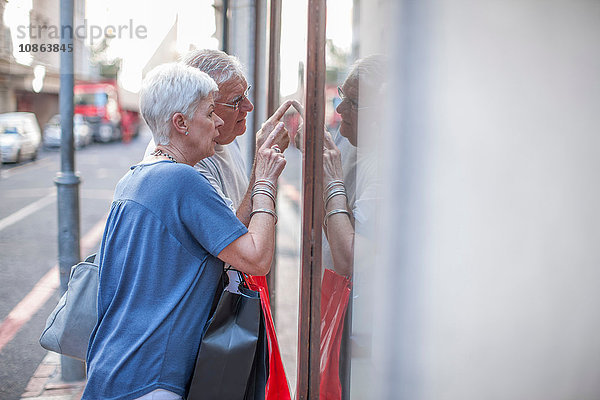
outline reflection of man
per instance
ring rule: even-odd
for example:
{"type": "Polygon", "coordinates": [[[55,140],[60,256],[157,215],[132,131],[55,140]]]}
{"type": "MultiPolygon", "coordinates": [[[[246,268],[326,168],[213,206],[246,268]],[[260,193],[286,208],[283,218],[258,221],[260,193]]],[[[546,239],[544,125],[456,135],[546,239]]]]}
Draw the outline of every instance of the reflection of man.
{"type": "MultiPolygon", "coordinates": [[[[221,51],[204,49],[190,52],[184,59],[185,64],[198,68],[213,78],[219,87],[219,92],[215,99],[215,113],[224,121],[224,125],[219,128],[219,135],[216,140],[215,155],[203,160],[195,166],[210,182],[236,213],[238,217],[244,224],[248,225],[252,208],[250,195],[254,181],[254,167],[249,180],[246,174],[245,164],[239,145],[236,140],[237,136],[243,135],[246,130],[246,115],[255,108],[247,96],[250,88],[244,75],[242,66],[238,59],[221,51]]],[[[290,106],[292,102],[286,102],[265,123],[257,133],[257,149],[261,145],[290,106]]],[[[289,142],[287,130],[283,129],[275,142],[283,152],[286,148],[289,142]]],[[[152,141],[148,146],[147,152],[155,149],[152,141]]]]}
{"type": "MultiPolygon", "coordinates": [[[[321,321],[320,398],[341,399],[343,393],[340,378],[339,354],[347,352],[348,348],[341,348],[342,336],[350,334],[350,322],[344,320],[350,298],[351,278],[360,274],[371,273],[374,251],[371,230],[375,220],[380,186],[376,171],[377,157],[373,150],[377,146],[379,113],[383,109],[375,99],[385,98],[386,60],[379,56],[371,56],[357,61],[345,81],[338,89],[341,101],[335,109],[342,116],[339,131],[333,137],[326,132],[324,138],[323,166],[324,198],[325,213],[324,224],[325,236],[322,249],[324,272],[321,289],[321,321]],[[359,142],[359,132],[368,132],[368,140],[359,142]]],[[[373,311],[362,308],[360,301],[352,308],[352,316],[373,311]]],[[[352,326],[354,336],[359,338],[362,327],[352,326]]],[[[363,281],[358,277],[357,282],[363,281]]]]}
{"type": "Polygon", "coordinates": [[[373,55],[356,61],[348,76],[338,90],[341,101],[336,108],[341,118],[340,129],[330,138],[326,136],[324,142],[326,150],[324,154],[324,180],[326,184],[335,179],[342,180],[341,186],[331,186],[332,197],[326,206],[326,215],[333,210],[342,209],[346,211],[331,215],[325,230],[328,239],[323,244],[323,257],[325,267],[332,267],[336,272],[349,276],[353,273],[354,253],[354,242],[357,234],[364,240],[371,238],[380,189],[380,183],[377,177],[377,163],[376,150],[378,143],[382,107],[377,106],[377,99],[384,98],[387,78],[387,61],[384,56],[373,55]],[[359,114],[361,119],[360,131],[369,132],[369,140],[362,140],[359,147],[359,114]]]}

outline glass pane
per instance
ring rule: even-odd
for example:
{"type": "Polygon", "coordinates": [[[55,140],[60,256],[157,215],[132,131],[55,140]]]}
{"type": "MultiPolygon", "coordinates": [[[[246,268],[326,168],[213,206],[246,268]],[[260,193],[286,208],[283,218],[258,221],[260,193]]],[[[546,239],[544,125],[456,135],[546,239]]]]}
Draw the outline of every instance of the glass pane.
{"type": "Polygon", "coordinates": [[[356,189],[357,151],[356,144],[358,112],[355,106],[359,102],[358,89],[354,80],[346,80],[349,69],[357,55],[353,51],[356,38],[353,34],[352,24],[354,8],[350,1],[327,0],[326,57],[325,86],[325,127],[323,162],[323,196],[324,216],[322,245],[321,330],[321,352],[320,397],[339,399],[348,395],[350,366],[348,355],[349,351],[352,315],[352,301],[351,297],[354,271],[354,250],[356,189]]]}
{"type": "MultiPolygon", "coordinates": [[[[277,295],[276,328],[283,361],[292,397],[295,397],[297,378],[298,331],[299,315],[301,245],[302,241],[301,228],[301,205],[303,176],[302,171],[302,134],[301,134],[303,122],[299,113],[290,109],[283,119],[292,139],[285,155],[287,162],[286,167],[279,180],[278,201],[278,214],[280,218],[277,228],[277,295]]],[[[306,48],[306,19],[298,16],[306,16],[307,0],[283,1],[281,13],[280,84],[281,104],[287,100],[294,100],[304,103],[304,83],[306,48]]]]}
{"type": "Polygon", "coordinates": [[[373,323],[372,278],[377,250],[374,235],[382,188],[379,172],[381,123],[384,117],[382,104],[387,88],[387,64],[385,44],[385,1],[378,7],[371,7],[363,1],[328,0],[326,59],[326,133],[324,138],[323,197],[325,211],[323,229],[323,276],[321,292],[321,349],[327,353],[321,355],[321,398],[371,398],[369,391],[372,368],[370,361],[373,323]]]}

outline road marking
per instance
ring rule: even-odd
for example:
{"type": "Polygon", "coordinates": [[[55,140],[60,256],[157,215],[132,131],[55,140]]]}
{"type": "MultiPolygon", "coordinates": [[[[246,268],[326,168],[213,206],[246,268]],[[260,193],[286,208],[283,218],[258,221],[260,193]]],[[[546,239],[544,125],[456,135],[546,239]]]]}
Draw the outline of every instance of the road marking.
{"type": "Polygon", "coordinates": [[[46,206],[54,202],[57,194],[53,192],[23,208],[4,218],[0,222],[0,231],[8,227],[32,214],[46,206]]]}
{"type": "Polygon", "coordinates": [[[59,280],[58,267],[55,266],[39,280],[34,287],[12,311],[8,315],[0,325],[0,351],[2,351],[3,347],[10,342],[25,323],[30,320],[33,315],[52,295],[59,286],[59,280]]]}
{"type": "Polygon", "coordinates": [[[45,158],[31,162],[30,162],[7,169],[2,169],[0,176],[3,178],[9,178],[17,174],[26,170],[38,169],[44,167],[49,163],[56,161],[54,158],[45,158]]]}
{"type": "Polygon", "coordinates": [[[99,241],[103,234],[107,218],[108,218],[108,212],[81,238],[80,242],[80,246],[85,258],[89,252],[95,250],[94,247],[98,241],[99,241]]]}
{"type": "Polygon", "coordinates": [[[39,198],[46,195],[50,193],[56,193],[56,187],[44,187],[42,188],[32,188],[20,189],[22,188],[8,189],[4,190],[3,193],[7,198],[19,198],[28,197],[39,198]]]}
{"type": "MultiPolygon", "coordinates": [[[[59,270],[58,265],[55,265],[40,279],[29,293],[17,304],[0,325],[0,350],[14,338],[18,332],[48,300],[59,287],[59,270]]],[[[96,244],[102,236],[106,220],[109,215],[106,215],[92,227],[80,241],[83,254],[93,251],[96,244]]]]}

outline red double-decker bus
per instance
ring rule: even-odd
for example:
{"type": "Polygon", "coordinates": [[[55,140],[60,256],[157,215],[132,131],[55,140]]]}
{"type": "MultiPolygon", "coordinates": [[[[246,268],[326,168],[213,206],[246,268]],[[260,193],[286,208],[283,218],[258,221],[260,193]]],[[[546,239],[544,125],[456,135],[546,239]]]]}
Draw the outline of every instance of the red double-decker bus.
{"type": "Polygon", "coordinates": [[[139,123],[139,118],[137,110],[128,110],[123,107],[119,94],[118,87],[114,81],[104,81],[106,82],[88,83],[79,83],[74,86],[74,100],[75,106],[74,113],[83,115],[86,121],[90,126],[93,133],[94,140],[100,142],[107,142],[117,140],[129,141],[131,137],[136,135],[139,123]]]}

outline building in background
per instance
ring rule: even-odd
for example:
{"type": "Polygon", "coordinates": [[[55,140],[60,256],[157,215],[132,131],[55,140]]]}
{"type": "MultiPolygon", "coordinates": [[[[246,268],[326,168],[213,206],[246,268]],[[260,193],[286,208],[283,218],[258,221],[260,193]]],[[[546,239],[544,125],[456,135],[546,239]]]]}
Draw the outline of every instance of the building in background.
{"type": "MultiPolygon", "coordinates": [[[[35,113],[41,126],[58,112],[58,93],[60,82],[60,52],[50,51],[30,51],[29,63],[18,62],[14,56],[14,51],[27,50],[30,45],[45,46],[59,44],[60,41],[49,27],[60,27],[59,0],[33,0],[31,9],[28,14],[28,25],[7,26],[4,22],[6,13],[13,11],[7,9],[9,3],[2,0],[0,7],[1,18],[0,49],[0,112],[26,111],[35,113]]],[[[84,38],[74,35],[73,42],[75,80],[89,80],[99,77],[90,62],[91,49],[86,45],[84,38]]],[[[75,27],[85,25],[85,0],[75,0],[74,19],[75,27]]],[[[22,14],[26,10],[20,10],[22,14]]]]}

